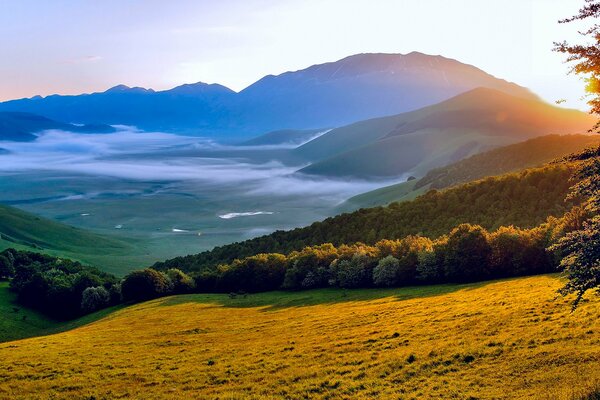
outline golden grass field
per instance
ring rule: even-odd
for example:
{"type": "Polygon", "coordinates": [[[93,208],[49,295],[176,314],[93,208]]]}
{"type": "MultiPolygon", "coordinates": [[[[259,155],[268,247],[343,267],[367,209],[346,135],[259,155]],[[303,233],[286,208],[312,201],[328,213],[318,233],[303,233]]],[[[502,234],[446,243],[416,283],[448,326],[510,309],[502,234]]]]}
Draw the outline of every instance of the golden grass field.
{"type": "Polygon", "coordinates": [[[290,293],[275,292],[231,299],[222,295],[190,295],[165,298],[122,309],[93,323],[62,333],[0,344],[0,398],[47,399],[102,399],[125,398],[148,399],[344,398],[441,399],[576,399],[600,383],[600,298],[589,296],[575,313],[571,313],[570,300],[556,297],[556,290],[562,284],[556,276],[542,276],[459,286],[447,285],[405,289],[344,291],[330,290],[290,293]]]}

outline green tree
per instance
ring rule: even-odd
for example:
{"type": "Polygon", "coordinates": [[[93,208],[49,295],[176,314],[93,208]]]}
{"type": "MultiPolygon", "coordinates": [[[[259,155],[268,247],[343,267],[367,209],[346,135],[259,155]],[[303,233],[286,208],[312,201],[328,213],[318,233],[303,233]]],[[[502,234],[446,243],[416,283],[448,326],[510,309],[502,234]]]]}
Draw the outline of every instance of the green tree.
{"type": "Polygon", "coordinates": [[[491,253],[491,247],[488,241],[488,234],[486,230],[480,226],[475,226],[468,224],[462,224],[451,231],[446,246],[445,271],[446,278],[451,281],[464,282],[481,280],[487,277],[489,270],[489,260],[491,253]]]}
{"type": "MultiPolygon", "coordinates": [[[[569,233],[561,239],[554,247],[562,256],[561,264],[569,281],[561,290],[562,294],[576,293],[574,308],[578,305],[585,293],[590,290],[599,291],[600,283],[600,147],[584,153],[579,158],[580,164],[576,175],[580,180],[573,188],[571,196],[581,196],[587,199],[586,210],[592,215],[579,230],[569,233]]],[[[566,61],[572,63],[571,72],[583,77],[586,83],[586,90],[591,113],[600,115],[600,25],[596,22],[600,15],[600,2],[596,0],[585,0],[583,5],[575,16],[558,22],[563,23],[570,23],[577,21],[590,24],[587,29],[580,29],[579,32],[582,37],[582,43],[572,44],[565,42],[555,43],[555,50],[566,55],[566,61]]],[[[600,128],[600,120],[594,127],[596,131],[600,128]]]]}
{"type": "Polygon", "coordinates": [[[389,287],[394,286],[398,284],[398,276],[400,272],[400,264],[398,259],[391,255],[388,256],[380,260],[378,264],[373,271],[373,283],[377,286],[385,286],[389,287]]]}
{"type": "Polygon", "coordinates": [[[145,269],[132,272],[123,279],[121,286],[122,296],[125,301],[141,301],[150,299],[165,295],[171,291],[172,287],[166,275],[160,272],[150,268],[145,269]]]}
{"type": "Polygon", "coordinates": [[[11,278],[14,274],[14,272],[15,272],[13,263],[9,258],[4,255],[0,255],[0,279],[7,279],[11,278]]]}
{"type": "Polygon", "coordinates": [[[84,312],[89,313],[101,309],[105,307],[109,304],[110,300],[110,294],[104,287],[100,286],[98,287],[88,287],[83,291],[82,296],[81,308],[84,312]]]}

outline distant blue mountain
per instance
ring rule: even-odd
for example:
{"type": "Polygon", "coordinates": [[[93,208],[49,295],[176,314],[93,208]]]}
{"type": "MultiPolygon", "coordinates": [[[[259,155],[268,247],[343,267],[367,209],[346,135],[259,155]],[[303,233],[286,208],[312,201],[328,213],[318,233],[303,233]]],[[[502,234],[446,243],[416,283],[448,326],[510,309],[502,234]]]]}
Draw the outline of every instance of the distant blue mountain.
{"type": "MultiPolygon", "coordinates": [[[[36,137],[35,133],[46,130],[54,129],[82,133],[110,133],[116,131],[113,127],[103,124],[94,124],[76,125],[60,122],[41,116],[29,113],[19,112],[0,112],[0,140],[15,141],[33,141],[36,137]]],[[[0,154],[2,154],[3,149],[0,149],[0,154]]]]}
{"type": "Polygon", "coordinates": [[[477,87],[493,88],[514,96],[536,99],[527,89],[492,76],[473,66],[439,56],[432,56],[414,52],[406,55],[396,54],[359,54],[334,62],[311,66],[303,70],[265,77],[238,93],[221,85],[200,83],[184,85],[164,91],[118,85],[104,92],[71,96],[56,95],[16,100],[0,103],[0,110],[28,112],[63,121],[79,122],[96,121],[106,124],[134,125],[142,129],[180,132],[232,139],[252,136],[278,129],[311,129],[348,124],[355,121],[415,110],[447,99],[477,87]]]}

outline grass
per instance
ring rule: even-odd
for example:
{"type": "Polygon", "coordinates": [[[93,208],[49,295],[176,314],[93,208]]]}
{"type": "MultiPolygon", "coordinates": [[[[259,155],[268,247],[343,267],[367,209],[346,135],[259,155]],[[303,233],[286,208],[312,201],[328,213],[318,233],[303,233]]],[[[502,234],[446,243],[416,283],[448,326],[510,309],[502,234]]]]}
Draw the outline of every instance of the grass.
{"type": "Polygon", "coordinates": [[[0,281],[0,342],[12,341],[30,337],[47,335],[56,333],[82,326],[98,319],[102,318],[117,309],[116,307],[100,311],[72,321],[57,321],[47,317],[42,314],[28,308],[23,307],[15,301],[15,294],[8,290],[8,282],[4,282],[0,281]]]}
{"type": "Polygon", "coordinates": [[[81,398],[138,398],[141,392],[145,398],[211,398],[234,399],[310,398],[491,399],[515,398],[578,399],[594,392],[594,382],[600,381],[600,299],[588,297],[575,313],[571,313],[570,300],[556,297],[556,289],[562,285],[556,276],[540,276],[470,285],[380,290],[318,290],[306,292],[258,294],[231,298],[225,295],[188,295],[160,299],[118,310],[92,323],[62,333],[0,344],[0,398],[44,399],[81,398]]]}

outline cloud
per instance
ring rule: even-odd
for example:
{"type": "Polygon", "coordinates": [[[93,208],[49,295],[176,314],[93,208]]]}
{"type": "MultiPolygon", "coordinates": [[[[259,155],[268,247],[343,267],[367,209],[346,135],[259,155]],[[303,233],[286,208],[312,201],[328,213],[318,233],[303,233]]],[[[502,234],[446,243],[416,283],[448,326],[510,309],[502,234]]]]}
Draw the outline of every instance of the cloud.
{"type": "MultiPolygon", "coordinates": [[[[218,144],[208,139],[155,132],[141,132],[129,127],[120,127],[116,133],[106,134],[80,134],[53,130],[44,132],[33,142],[24,143],[12,142],[0,142],[0,147],[8,149],[9,153],[0,155],[0,173],[15,173],[27,171],[55,171],[60,174],[83,174],[141,181],[164,182],[189,181],[201,184],[234,187],[240,195],[259,196],[269,195],[286,196],[319,196],[337,203],[353,195],[382,186],[383,182],[349,181],[306,177],[295,172],[304,165],[286,165],[276,160],[260,162],[248,158],[249,146],[232,147],[218,144]]],[[[270,146],[253,146],[254,152],[268,151],[270,146]]],[[[236,212],[250,212],[247,210],[230,210],[236,212]]]]}

